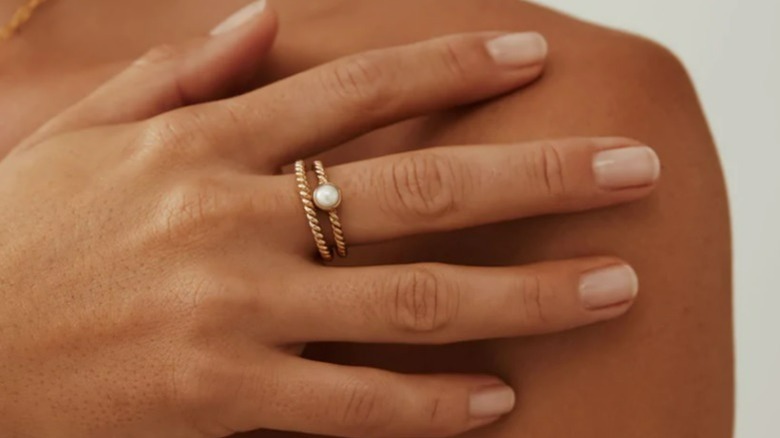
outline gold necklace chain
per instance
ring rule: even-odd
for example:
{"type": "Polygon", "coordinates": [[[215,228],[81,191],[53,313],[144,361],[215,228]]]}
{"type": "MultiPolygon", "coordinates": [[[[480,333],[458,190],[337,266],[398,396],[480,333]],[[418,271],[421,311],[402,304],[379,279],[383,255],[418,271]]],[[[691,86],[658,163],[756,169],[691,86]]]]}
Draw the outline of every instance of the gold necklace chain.
{"type": "Polygon", "coordinates": [[[0,29],[0,42],[4,42],[14,36],[19,30],[23,26],[28,22],[35,12],[37,8],[49,0],[27,0],[26,3],[18,8],[9,22],[0,29]]]}

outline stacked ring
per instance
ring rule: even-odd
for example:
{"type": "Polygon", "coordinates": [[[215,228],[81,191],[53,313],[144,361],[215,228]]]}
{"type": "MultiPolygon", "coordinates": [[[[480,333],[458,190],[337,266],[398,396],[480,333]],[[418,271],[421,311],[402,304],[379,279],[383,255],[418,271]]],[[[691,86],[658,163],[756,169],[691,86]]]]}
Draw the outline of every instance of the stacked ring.
{"type": "Polygon", "coordinates": [[[323,163],[319,160],[314,162],[314,167],[318,180],[319,185],[314,191],[313,196],[313,200],[316,206],[321,210],[327,213],[331,224],[333,235],[336,245],[336,251],[340,257],[347,257],[347,248],[341,223],[337,210],[342,201],[342,197],[341,190],[335,185],[329,181],[323,163]]]}
{"type": "Polygon", "coordinates": [[[317,248],[322,259],[329,262],[333,259],[333,255],[326,241],[321,228],[313,200],[310,186],[308,180],[305,164],[304,160],[300,160],[295,162],[295,170],[298,192],[301,199],[306,216],[309,225],[317,248]]]}
{"type": "Polygon", "coordinates": [[[318,181],[318,185],[313,192],[309,183],[306,166],[304,160],[300,160],[295,163],[295,171],[298,190],[311,231],[317,248],[322,259],[330,262],[334,257],[330,247],[326,241],[315,208],[326,213],[329,219],[335,244],[336,253],[341,257],[347,257],[347,247],[340,219],[337,210],[342,201],[342,195],[339,187],[330,182],[322,162],[314,161],[314,170],[318,181]]]}

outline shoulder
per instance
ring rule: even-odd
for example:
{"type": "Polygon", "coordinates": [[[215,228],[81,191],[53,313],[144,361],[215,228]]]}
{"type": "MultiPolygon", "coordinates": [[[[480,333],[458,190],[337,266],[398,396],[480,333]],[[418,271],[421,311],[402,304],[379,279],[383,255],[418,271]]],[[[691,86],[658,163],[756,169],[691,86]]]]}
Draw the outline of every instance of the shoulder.
{"type": "Polygon", "coordinates": [[[311,61],[325,61],[336,57],[370,49],[409,43],[436,36],[460,32],[485,31],[538,31],[549,39],[554,61],[585,61],[593,67],[616,67],[627,62],[634,66],[651,65],[667,68],[670,74],[684,73],[680,62],[668,49],[648,39],[580,20],[560,12],[527,2],[514,0],[449,0],[445,3],[439,0],[404,0],[368,2],[359,0],[324,0],[315,4],[301,0],[284,0],[273,4],[279,10],[282,24],[280,42],[281,47],[297,47],[296,55],[309,57],[311,61]]]}
{"type": "MultiPolygon", "coordinates": [[[[713,141],[693,87],[680,60],[664,47],[644,38],[589,23],[528,3],[511,0],[401,0],[391,1],[323,0],[315,14],[295,19],[295,10],[281,11],[282,29],[274,66],[276,75],[288,74],[337,57],[369,49],[402,44],[444,34],[483,30],[538,31],[547,37],[551,51],[544,76],[535,84],[491,101],[420,121],[422,128],[382,137],[361,138],[362,143],[349,145],[351,159],[377,153],[374,145],[385,143],[419,146],[500,143],[574,136],[621,136],[635,138],[655,148],[664,164],[661,184],[653,197],[630,205],[573,215],[549,217],[487,227],[448,236],[473,247],[464,263],[510,264],[591,254],[614,253],[633,263],[642,278],[641,298],[630,315],[614,323],[528,341],[508,341],[487,350],[505,373],[523,384],[524,409],[506,426],[517,435],[568,436],[576,429],[581,437],[612,436],[729,436],[733,409],[729,219],[724,184],[713,141]],[[562,423],[559,406],[570,407],[562,423]],[[602,413],[614,413],[607,422],[602,413]],[[583,399],[580,394],[598,394],[583,399]]],[[[282,0],[291,6],[304,0],[282,0]]]]}

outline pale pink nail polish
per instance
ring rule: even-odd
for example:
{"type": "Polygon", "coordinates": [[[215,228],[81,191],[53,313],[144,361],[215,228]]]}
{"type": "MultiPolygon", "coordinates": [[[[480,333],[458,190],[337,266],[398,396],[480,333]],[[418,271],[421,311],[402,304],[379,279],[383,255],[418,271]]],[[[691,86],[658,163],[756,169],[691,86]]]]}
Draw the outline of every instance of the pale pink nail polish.
{"type": "Polygon", "coordinates": [[[581,279],[579,288],[580,298],[584,307],[591,310],[598,310],[631,301],[635,298],[638,292],[638,279],[634,269],[627,265],[616,265],[586,273],[581,279]]]}
{"type": "Polygon", "coordinates": [[[518,68],[532,66],[542,63],[546,57],[548,50],[547,42],[543,36],[534,32],[508,34],[488,41],[486,47],[488,52],[495,62],[500,65],[509,67],[518,68]]]}
{"type": "Polygon", "coordinates": [[[469,412],[472,418],[479,419],[491,418],[507,414],[513,410],[515,403],[515,394],[513,388],[503,385],[496,385],[483,388],[472,393],[470,397],[469,412]]]}
{"type": "Polygon", "coordinates": [[[266,7],[266,0],[260,0],[249,4],[232,15],[215,27],[210,33],[213,36],[219,35],[229,32],[238,28],[250,21],[250,20],[264,11],[266,7]]]}
{"type": "Polygon", "coordinates": [[[594,173],[598,186],[604,189],[622,189],[650,185],[657,181],[660,175],[660,161],[656,153],[650,148],[646,146],[633,146],[629,147],[607,150],[596,153],[593,160],[594,173]]]}

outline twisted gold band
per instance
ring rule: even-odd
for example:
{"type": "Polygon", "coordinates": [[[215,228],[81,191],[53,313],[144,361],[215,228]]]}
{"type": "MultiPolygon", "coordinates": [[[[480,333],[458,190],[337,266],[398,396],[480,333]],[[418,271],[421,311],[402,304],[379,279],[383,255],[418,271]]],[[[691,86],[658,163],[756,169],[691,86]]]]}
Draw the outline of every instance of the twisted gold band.
{"type": "Polygon", "coordinates": [[[326,242],[320,226],[312,196],[311,188],[308,181],[305,163],[302,159],[295,162],[295,171],[298,190],[306,216],[309,225],[317,248],[322,259],[329,262],[333,259],[333,255],[329,247],[326,242]]]}
{"type": "MultiPolygon", "coordinates": [[[[340,257],[347,257],[347,247],[340,219],[337,210],[338,204],[332,208],[325,210],[328,214],[332,229],[333,235],[336,245],[336,250],[340,257]]],[[[323,164],[320,160],[314,162],[314,167],[320,187],[327,185],[332,186],[337,190],[339,189],[332,185],[329,180],[323,164]]],[[[339,192],[339,204],[340,202],[340,190],[339,192]]]]}
{"type": "Polygon", "coordinates": [[[0,29],[0,42],[3,42],[9,39],[20,30],[19,29],[27,23],[39,7],[48,0],[26,0],[28,1],[17,9],[9,22],[0,29]]]}

